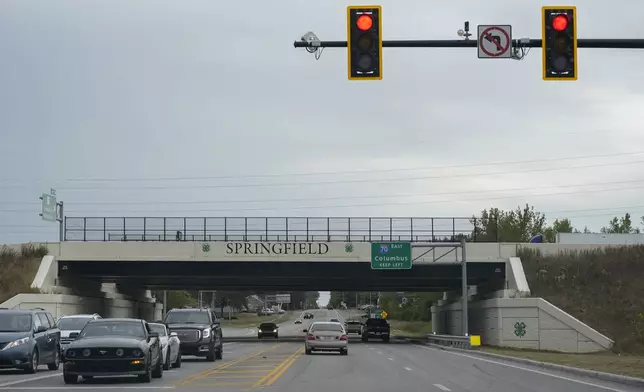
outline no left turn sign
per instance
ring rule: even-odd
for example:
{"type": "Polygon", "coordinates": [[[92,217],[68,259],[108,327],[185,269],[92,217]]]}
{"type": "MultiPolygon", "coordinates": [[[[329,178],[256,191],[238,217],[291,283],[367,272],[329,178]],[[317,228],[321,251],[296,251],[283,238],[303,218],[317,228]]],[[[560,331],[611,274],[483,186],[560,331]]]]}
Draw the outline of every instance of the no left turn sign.
{"type": "Polygon", "coordinates": [[[512,40],[511,25],[478,25],[478,39],[477,43],[478,49],[478,58],[511,58],[512,54],[511,46],[512,44],[512,40]]]}

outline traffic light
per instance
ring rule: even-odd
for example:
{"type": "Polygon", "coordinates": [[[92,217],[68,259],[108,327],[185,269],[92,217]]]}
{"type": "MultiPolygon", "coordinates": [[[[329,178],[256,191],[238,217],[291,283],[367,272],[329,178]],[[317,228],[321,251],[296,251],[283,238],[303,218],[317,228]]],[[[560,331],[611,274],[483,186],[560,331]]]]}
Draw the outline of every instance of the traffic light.
{"type": "Polygon", "coordinates": [[[542,42],[543,80],[568,80],[573,81],[577,80],[577,42],[576,19],[576,6],[543,6],[542,11],[543,22],[542,25],[542,42]]]}
{"type": "Polygon", "coordinates": [[[347,6],[347,24],[348,36],[347,40],[348,54],[348,76],[349,80],[382,80],[382,29],[381,6],[347,6]]]}

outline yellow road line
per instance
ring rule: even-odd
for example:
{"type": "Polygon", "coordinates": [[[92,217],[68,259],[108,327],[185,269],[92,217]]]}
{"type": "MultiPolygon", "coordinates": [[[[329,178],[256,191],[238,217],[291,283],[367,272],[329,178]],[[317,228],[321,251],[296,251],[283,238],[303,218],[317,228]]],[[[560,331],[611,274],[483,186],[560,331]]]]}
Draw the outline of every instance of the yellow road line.
{"type": "Polygon", "coordinates": [[[267,381],[264,385],[265,386],[269,386],[271,385],[279,379],[295,362],[302,354],[304,349],[300,349],[295,356],[288,360],[288,362],[283,366],[282,367],[280,371],[273,375],[273,377],[267,381]]]}
{"type": "Polygon", "coordinates": [[[197,379],[204,378],[219,371],[227,368],[243,361],[254,357],[274,348],[278,347],[280,345],[279,343],[275,345],[266,349],[261,350],[243,356],[214,368],[207,369],[201,372],[188,376],[175,385],[176,386],[184,385],[189,382],[197,379]]]}
{"type": "Polygon", "coordinates": [[[281,369],[287,364],[294,358],[298,357],[302,353],[302,349],[300,348],[283,361],[276,367],[271,371],[259,380],[253,385],[254,388],[262,386],[266,381],[270,379],[276,374],[281,373],[281,369]]]}
{"type": "Polygon", "coordinates": [[[225,369],[216,373],[219,374],[235,374],[254,373],[265,373],[266,369],[243,370],[235,370],[225,369]]]}
{"type": "Polygon", "coordinates": [[[216,374],[210,377],[208,377],[208,380],[212,380],[231,379],[250,379],[257,380],[258,376],[260,376],[256,374],[254,375],[249,374],[235,375],[216,373],[216,374]]]}
{"type": "Polygon", "coordinates": [[[213,387],[232,386],[250,386],[254,383],[250,382],[215,382],[213,383],[200,383],[192,384],[192,387],[213,387]]]}

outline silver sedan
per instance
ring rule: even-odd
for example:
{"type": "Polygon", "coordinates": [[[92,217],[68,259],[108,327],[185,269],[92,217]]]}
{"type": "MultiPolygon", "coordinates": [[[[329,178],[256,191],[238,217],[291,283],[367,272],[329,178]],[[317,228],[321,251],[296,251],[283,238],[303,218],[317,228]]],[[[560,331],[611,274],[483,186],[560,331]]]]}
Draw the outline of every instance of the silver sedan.
{"type": "Polygon", "coordinates": [[[303,331],[307,334],[305,342],[305,352],[308,356],[314,351],[338,351],[343,355],[348,355],[348,336],[342,324],[335,322],[314,322],[308,328],[303,331]]]}

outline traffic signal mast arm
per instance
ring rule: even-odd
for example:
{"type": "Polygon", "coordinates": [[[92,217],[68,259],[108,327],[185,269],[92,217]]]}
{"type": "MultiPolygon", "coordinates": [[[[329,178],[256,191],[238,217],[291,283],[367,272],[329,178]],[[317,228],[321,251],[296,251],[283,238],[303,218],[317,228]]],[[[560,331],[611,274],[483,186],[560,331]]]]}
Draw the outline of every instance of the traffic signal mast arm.
{"type": "MultiPolygon", "coordinates": [[[[477,40],[383,40],[382,47],[410,48],[477,48],[477,40]]],[[[577,39],[577,48],[614,49],[644,49],[644,39],[577,39]]],[[[327,48],[347,48],[347,41],[320,41],[314,44],[309,42],[295,41],[294,48],[314,48],[318,47],[327,48]]],[[[514,39],[512,42],[512,47],[519,48],[542,48],[542,39],[514,39]]]]}

